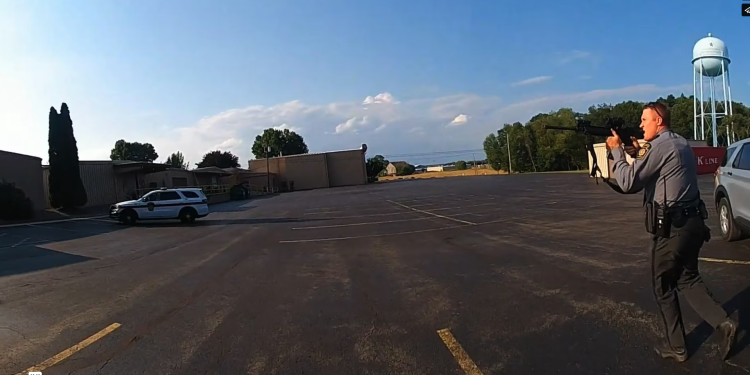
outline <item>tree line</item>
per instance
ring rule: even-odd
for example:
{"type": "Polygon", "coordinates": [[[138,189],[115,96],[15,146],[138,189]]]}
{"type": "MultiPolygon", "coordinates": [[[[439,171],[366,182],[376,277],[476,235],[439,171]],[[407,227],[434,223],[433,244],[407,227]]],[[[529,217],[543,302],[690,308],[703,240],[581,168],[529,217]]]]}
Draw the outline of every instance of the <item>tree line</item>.
{"type": "MultiPolygon", "coordinates": [[[[602,104],[589,107],[588,113],[577,113],[567,107],[554,112],[536,114],[525,124],[520,123],[506,124],[495,133],[491,133],[485,138],[483,146],[488,162],[493,169],[507,171],[511,168],[513,172],[529,172],[583,170],[588,169],[588,155],[585,149],[586,137],[571,131],[547,130],[544,126],[558,126],[574,128],[576,124],[576,118],[583,118],[591,121],[592,125],[603,126],[609,117],[621,117],[628,127],[639,127],[643,107],[645,103],[634,101],[625,101],[614,105],[602,104]]],[[[683,94],[679,98],[669,94],[666,98],[660,97],[657,101],[665,104],[671,108],[671,128],[677,133],[688,139],[693,139],[693,96],[687,97],[683,94]]],[[[750,109],[740,102],[733,102],[733,115],[720,119],[717,137],[721,144],[726,144],[727,134],[727,124],[731,124],[737,140],[750,137],[750,109]]],[[[707,122],[707,144],[712,145],[713,134],[707,122]]],[[[604,142],[603,138],[596,142],[604,142]]]]}
{"type": "MultiPolygon", "coordinates": [[[[269,127],[256,137],[251,150],[255,158],[260,159],[268,157],[286,156],[309,153],[308,147],[302,136],[288,129],[279,130],[269,127]]],[[[132,161],[153,163],[160,157],[151,143],[128,142],[121,139],[116,142],[110,156],[110,160],[132,161]]],[[[237,168],[241,165],[238,157],[229,151],[214,150],[204,154],[201,161],[194,164],[198,168],[208,167],[229,168],[237,168]]],[[[185,161],[184,155],[179,151],[169,155],[163,163],[176,168],[189,169],[191,164],[185,161]]]]}

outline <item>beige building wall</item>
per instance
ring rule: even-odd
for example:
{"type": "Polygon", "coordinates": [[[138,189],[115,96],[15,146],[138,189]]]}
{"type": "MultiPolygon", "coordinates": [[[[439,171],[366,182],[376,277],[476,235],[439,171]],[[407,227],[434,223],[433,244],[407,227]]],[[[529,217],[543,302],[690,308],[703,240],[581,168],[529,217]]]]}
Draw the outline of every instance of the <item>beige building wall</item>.
{"type": "MultiPolygon", "coordinates": [[[[289,187],[293,186],[294,190],[302,190],[342,186],[361,185],[367,183],[365,160],[365,154],[366,148],[360,149],[321,153],[305,154],[265,159],[250,160],[248,164],[249,173],[264,173],[269,172],[278,176],[278,180],[272,184],[276,187],[289,187]]],[[[266,185],[265,181],[262,186],[266,185]]]]}
{"type": "MultiPolygon", "coordinates": [[[[126,191],[134,189],[135,185],[135,181],[126,181],[116,174],[111,161],[80,161],[79,166],[80,176],[87,194],[87,203],[84,207],[91,207],[102,206],[112,204],[126,199],[126,191]]],[[[44,166],[43,171],[43,180],[44,192],[46,203],[46,208],[51,208],[49,201],[49,166],[44,166]]]]}
{"type": "Polygon", "coordinates": [[[352,150],[330,153],[326,154],[328,163],[329,185],[333,187],[358,185],[367,184],[367,179],[365,160],[365,156],[363,150],[352,150]]]}
{"type": "Polygon", "coordinates": [[[165,187],[169,188],[195,186],[198,185],[195,177],[193,173],[187,170],[180,169],[174,168],[176,169],[169,169],[165,171],[146,174],[144,178],[145,179],[146,187],[165,187]]]}
{"type": "Polygon", "coordinates": [[[328,171],[328,166],[326,162],[327,154],[308,154],[304,155],[297,155],[285,158],[285,173],[280,176],[282,183],[287,182],[289,186],[294,186],[294,190],[304,190],[330,187],[328,171]]]}
{"type": "Polygon", "coordinates": [[[35,210],[44,210],[48,205],[46,198],[42,174],[42,159],[38,157],[4,151],[0,151],[0,180],[7,182],[14,183],[19,189],[23,190],[26,196],[32,201],[35,210]]]}

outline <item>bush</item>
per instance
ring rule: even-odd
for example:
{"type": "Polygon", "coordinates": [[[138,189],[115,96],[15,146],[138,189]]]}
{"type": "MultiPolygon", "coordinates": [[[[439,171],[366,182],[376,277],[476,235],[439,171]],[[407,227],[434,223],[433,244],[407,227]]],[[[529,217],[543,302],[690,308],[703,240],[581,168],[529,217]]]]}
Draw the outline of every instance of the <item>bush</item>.
{"type": "Polygon", "coordinates": [[[236,185],[230,188],[230,199],[233,200],[238,200],[247,199],[249,195],[249,191],[244,186],[240,185],[236,185]]]}
{"type": "Polygon", "coordinates": [[[0,182],[0,219],[5,220],[31,219],[34,215],[34,211],[32,202],[21,189],[17,188],[13,183],[0,182]]]}
{"type": "Polygon", "coordinates": [[[396,175],[399,176],[407,176],[412,174],[416,171],[414,166],[410,164],[406,164],[405,166],[400,166],[396,167],[396,175]]]}

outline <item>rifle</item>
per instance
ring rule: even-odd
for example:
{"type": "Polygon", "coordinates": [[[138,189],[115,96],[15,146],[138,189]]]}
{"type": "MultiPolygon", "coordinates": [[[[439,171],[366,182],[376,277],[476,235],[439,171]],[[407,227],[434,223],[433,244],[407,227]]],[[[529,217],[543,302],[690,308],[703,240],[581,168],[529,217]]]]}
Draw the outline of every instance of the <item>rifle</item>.
{"type": "MultiPolygon", "coordinates": [[[[621,194],[625,194],[618,184],[610,182],[609,178],[605,178],[601,170],[598,165],[598,159],[594,150],[593,143],[593,137],[607,137],[612,136],[613,129],[621,140],[625,150],[631,156],[635,156],[632,151],[634,147],[631,137],[642,140],[643,136],[641,129],[624,127],[624,119],[613,117],[615,118],[608,118],[605,126],[593,126],[590,121],[582,119],[577,119],[576,127],[574,128],[544,125],[544,129],[554,130],[573,131],[586,136],[586,148],[592,159],[592,167],[590,176],[595,178],[598,186],[597,171],[604,182],[615,191],[621,194]]],[[[608,153],[608,159],[613,159],[611,153],[608,153]]]]}

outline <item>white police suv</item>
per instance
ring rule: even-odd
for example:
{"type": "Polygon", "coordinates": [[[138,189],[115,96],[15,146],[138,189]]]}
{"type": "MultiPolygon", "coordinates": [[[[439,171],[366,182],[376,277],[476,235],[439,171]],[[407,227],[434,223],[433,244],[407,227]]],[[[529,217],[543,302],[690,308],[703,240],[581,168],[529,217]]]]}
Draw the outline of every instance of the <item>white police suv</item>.
{"type": "Polygon", "coordinates": [[[715,185],[714,196],[718,214],[719,224],[723,239],[728,242],[738,240],[750,233],[750,139],[744,139],[728,146],[725,158],[715,173],[715,185]]]}
{"type": "Polygon", "coordinates": [[[195,219],[207,216],[209,212],[207,198],[200,188],[176,188],[172,189],[162,188],[162,189],[149,192],[137,200],[125,201],[110,206],[109,216],[125,224],[133,224],[139,220],[153,220],[178,219],[184,223],[189,223],[195,221],[195,219]]]}

